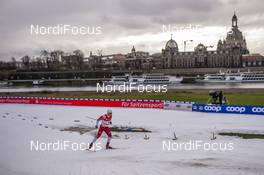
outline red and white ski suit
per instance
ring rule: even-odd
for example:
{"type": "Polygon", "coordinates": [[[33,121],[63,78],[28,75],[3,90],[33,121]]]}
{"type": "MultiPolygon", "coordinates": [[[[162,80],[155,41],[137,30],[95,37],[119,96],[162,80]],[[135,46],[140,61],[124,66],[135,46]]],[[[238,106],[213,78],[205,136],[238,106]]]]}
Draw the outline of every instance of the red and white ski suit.
{"type": "Polygon", "coordinates": [[[112,115],[105,114],[105,115],[100,116],[97,120],[97,126],[100,120],[101,122],[101,123],[98,131],[96,135],[96,139],[97,139],[103,134],[101,133],[105,132],[110,140],[112,138],[111,129],[109,127],[110,123],[111,125],[112,115]]]}

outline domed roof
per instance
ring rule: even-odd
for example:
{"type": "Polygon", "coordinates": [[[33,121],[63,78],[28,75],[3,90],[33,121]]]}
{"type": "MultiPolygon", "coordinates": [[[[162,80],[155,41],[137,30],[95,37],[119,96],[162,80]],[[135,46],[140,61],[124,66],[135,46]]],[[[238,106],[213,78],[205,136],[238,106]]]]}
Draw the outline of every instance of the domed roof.
{"type": "Polygon", "coordinates": [[[196,53],[198,51],[199,52],[206,51],[207,50],[205,46],[201,43],[200,44],[199,43],[195,49],[196,53]]]}
{"type": "Polygon", "coordinates": [[[171,39],[168,41],[167,42],[165,47],[166,49],[169,48],[174,48],[178,49],[178,46],[175,40],[171,39]]]}
{"type": "Polygon", "coordinates": [[[206,47],[201,43],[200,42],[197,46],[197,48],[202,49],[206,47]]]}

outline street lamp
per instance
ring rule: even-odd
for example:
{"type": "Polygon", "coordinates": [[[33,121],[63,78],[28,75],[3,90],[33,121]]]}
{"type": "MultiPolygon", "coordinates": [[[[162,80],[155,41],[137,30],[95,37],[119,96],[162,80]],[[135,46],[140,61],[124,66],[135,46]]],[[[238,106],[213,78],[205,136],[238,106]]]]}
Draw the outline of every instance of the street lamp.
{"type": "Polygon", "coordinates": [[[187,42],[193,42],[193,40],[185,40],[184,43],[184,53],[186,50],[186,46],[187,42]]]}

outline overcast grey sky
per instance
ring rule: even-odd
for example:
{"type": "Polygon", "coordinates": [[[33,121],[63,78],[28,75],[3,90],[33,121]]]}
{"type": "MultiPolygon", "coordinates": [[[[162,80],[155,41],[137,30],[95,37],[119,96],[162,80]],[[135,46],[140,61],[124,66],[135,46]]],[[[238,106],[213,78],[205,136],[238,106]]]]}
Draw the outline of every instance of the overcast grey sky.
{"type": "Polygon", "coordinates": [[[169,38],[170,40],[170,32],[165,33],[161,30],[163,25],[170,25],[178,27],[199,26],[199,30],[191,30],[177,31],[173,32],[173,37],[179,45],[180,50],[182,50],[184,40],[193,39],[194,43],[189,43],[187,49],[192,50],[200,41],[206,45],[216,45],[219,38],[225,37],[226,33],[230,27],[232,16],[235,10],[238,17],[238,24],[240,29],[243,33],[247,40],[249,50],[253,53],[258,52],[264,54],[264,21],[263,0],[154,0],[48,0],[0,0],[0,60],[9,59],[14,56],[18,59],[26,54],[31,55],[38,55],[41,50],[45,49],[50,50],[61,49],[67,52],[73,51],[75,49],[81,49],[87,54],[92,50],[95,54],[98,49],[103,49],[103,54],[120,53],[128,53],[134,44],[137,50],[148,51],[152,53],[160,52],[169,38]],[[62,36],[48,35],[43,36],[30,34],[30,24],[44,26],[54,26],[58,24],[65,24],[74,26],[100,26],[102,29],[102,35],[66,35],[62,36]]]}

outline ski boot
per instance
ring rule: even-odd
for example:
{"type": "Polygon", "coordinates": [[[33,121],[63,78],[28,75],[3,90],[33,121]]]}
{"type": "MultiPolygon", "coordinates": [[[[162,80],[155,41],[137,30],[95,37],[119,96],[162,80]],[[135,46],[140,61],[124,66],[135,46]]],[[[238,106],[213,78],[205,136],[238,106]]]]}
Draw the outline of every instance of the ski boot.
{"type": "Polygon", "coordinates": [[[107,142],[106,147],[106,149],[112,149],[114,148],[109,145],[111,143],[107,142]]]}

